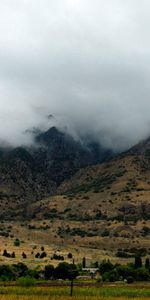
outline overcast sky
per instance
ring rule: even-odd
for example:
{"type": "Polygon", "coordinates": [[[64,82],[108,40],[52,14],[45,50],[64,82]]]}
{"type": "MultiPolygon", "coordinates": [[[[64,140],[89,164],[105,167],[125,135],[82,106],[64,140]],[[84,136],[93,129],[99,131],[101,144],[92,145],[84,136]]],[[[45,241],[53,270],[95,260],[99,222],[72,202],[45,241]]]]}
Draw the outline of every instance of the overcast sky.
{"type": "Polygon", "coordinates": [[[116,148],[125,149],[142,139],[150,135],[150,4],[149,0],[61,0],[0,0],[0,138],[16,145],[29,142],[29,137],[24,134],[25,130],[35,126],[46,127],[50,126],[45,117],[50,114],[54,114],[59,126],[67,127],[76,136],[92,135],[101,141],[104,145],[116,148]]]}

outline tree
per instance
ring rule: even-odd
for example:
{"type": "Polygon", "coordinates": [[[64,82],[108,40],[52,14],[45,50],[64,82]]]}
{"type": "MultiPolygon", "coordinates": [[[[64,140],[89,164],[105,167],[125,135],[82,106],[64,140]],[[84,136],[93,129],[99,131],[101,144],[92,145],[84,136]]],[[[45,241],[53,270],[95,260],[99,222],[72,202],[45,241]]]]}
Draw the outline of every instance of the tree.
{"type": "Polygon", "coordinates": [[[86,259],[87,258],[83,257],[82,262],[82,267],[85,268],[86,268],[86,259]]]}
{"type": "Polygon", "coordinates": [[[107,260],[103,260],[99,267],[100,273],[103,274],[106,272],[109,272],[114,269],[114,266],[109,260],[105,261],[107,260]]]}
{"type": "Polygon", "coordinates": [[[14,258],[15,258],[15,252],[12,252],[11,257],[14,258]]]}
{"type": "Polygon", "coordinates": [[[11,266],[7,265],[1,265],[0,268],[0,277],[6,278],[10,280],[15,280],[15,275],[13,271],[13,268],[11,266]]]}
{"type": "Polygon", "coordinates": [[[27,256],[23,251],[22,256],[24,260],[25,258],[26,260],[27,256]]]}
{"type": "Polygon", "coordinates": [[[53,265],[46,265],[44,271],[44,276],[46,280],[48,280],[54,277],[54,270],[55,270],[53,265]]]}
{"type": "Polygon", "coordinates": [[[149,258],[146,258],[145,263],[145,267],[148,271],[150,268],[150,262],[149,258]]]}
{"type": "Polygon", "coordinates": [[[76,265],[65,263],[67,262],[61,262],[63,263],[59,263],[59,264],[55,269],[55,278],[58,279],[73,279],[71,278],[75,279],[78,274],[78,272],[76,266],[76,265]]]}
{"type": "Polygon", "coordinates": [[[102,277],[103,281],[105,281],[114,282],[119,280],[119,275],[116,269],[114,269],[109,272],[105,272],[102,277]]]}
{"type": "Polygon", "coordinates": [[[38,253],[40,252],[36,253],[35,258],[39,258],[40,257],[40,253],[38,253]]]}
{"type": "Polygon", "coordinates": [[[72,259],[73,255],[72,257],[72,253],[68,253],[68,258],[71,259],[72,259]]]}
{"type": "Polygon", "coordinates": [[[140,255],[136,255],[135,258],[135,263],[134,264],[135,268],[141,268],[142,266],[142,259],[140,255]]]}
{"type": "Polygon", "coordinates": [[[143,267],[144,268],[140,268],[137,270],[136,279],[138,281],[145,281],[149,280],[150,276],[149,275],[149,271],[143,267]]]}
{"type": "Polygon", "coordinates": [[[28,275],[28,267],[23,263],[20,263],[12,265],[14,273],[15,273],[16,277],[24,277],[28,275]]]}
{"type": "Polygon", "coordinates": [[[47,255],[47,253],[45,251],[41,253],[40,256],[41,259],[46,257],[47,255]]]}

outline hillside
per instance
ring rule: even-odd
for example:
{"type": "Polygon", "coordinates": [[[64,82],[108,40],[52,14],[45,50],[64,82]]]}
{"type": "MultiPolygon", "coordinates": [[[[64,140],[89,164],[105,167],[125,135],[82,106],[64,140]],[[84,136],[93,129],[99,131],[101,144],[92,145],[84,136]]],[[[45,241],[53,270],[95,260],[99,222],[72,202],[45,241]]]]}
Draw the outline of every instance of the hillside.
{"type": "MultiPolygon", "coordinates": [[[[99,165],[82,169],[75,174],[70,180],[61,184],[57,191],[57,196],[44,199],[29,207],[33,223],[43,219],[52,223],[48,231],[53,242],[56,241],[59,243],[74,244],[81,246],[101,249],[115,253],[120,249],[123,251],[136,251],[134,249],[145,248],[148,254],[149,252],[150,228],[150,180],[149,157],[144,154],[137,154],[130,151],[106,163],[99,165]]],[[[130,253],[129,256],[134,254],[130,253]]]]}
{"type": "Polygon", "coordinates": [[[47,196],[40,200],[28,202],[22,211],[22,206],[15,208],[14,204],[8,209],[5,201],[5,206],[1,204],[1,213],[4,212],[4,218],[8,218],[15,212],[15,223],[14,218],[8,223],[13,225],[10,231],[7,221],[1,225],[0,234],[4,240],[4,244],[12,245],[12,236],[18,238],[26,243],[28,249],[30,243],[37,245],[47,245],[52,252],[55,249],[61,249],[62,253],[69,251],[74,251],[75,258],[80,261],[81,257],[81,253],[91,259],[100,259],[109,257],[113,260],[123,262],[127,259],[131,260],[137,250],[141,251],[143,255],[150,255],[150,249],[149,245],[150,237],[150,204],[149,200],[150,190],[150,174],[148,149],[149,145],[145,142],[140,144],[142,151],[137,146],[105,163],[80,169],[70,179],[66,180],[59,185],[55,187],[55,195],[47,196]],[[4,233],[8,233],[6,239],[4,233]]]}
{"type": "Polygon", "coordinates": [[[104,149],[99,145],[94,142],[82,143],[73,139],[70,135],[62,132],[54,127],[51,127],[48,131],[41,133],[37,132],[35,135],[34,145],[32,147],[4,148],[0,148],[0,203],[1,207],[0,214],[1,218],[9,219],[17,216],[20,217],[28,217],[28,212],[27,214],[29,204],[35,201],[41,200],[43,198],[56,193],[57,188],[64,180],[68,179],[77,172],[80,168],[99,163],[112,157],[112,151],[104,149]]]}

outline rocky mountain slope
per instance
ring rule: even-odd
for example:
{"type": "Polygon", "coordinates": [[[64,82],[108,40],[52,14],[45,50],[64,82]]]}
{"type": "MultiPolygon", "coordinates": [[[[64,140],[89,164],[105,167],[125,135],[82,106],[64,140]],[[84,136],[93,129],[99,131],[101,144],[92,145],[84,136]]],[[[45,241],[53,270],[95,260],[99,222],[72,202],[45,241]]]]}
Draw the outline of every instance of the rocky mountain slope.
{"type": "Polygon", "coordinates": [[[9,217],[20,214],[26,215],[26,211],[28,204],[41,199],[44,197],[55,194],[58,186],[65,180],[70,178],[73,175],[81,168],[102,162],[112,157],[112,152],[104,149],[97,144],[92,142],[88,144],[84,145],[79,142],[74,140],[71,136],[60,131],[54,127],[45,132],[35,135],[35,142],[34,146],[26,148],[20,147],[14,149],[8,148],[1,148],[0,153],[0,202],[1,208],[0,213],[1,217],[9,217]]]}
{"type": "MultiPolygon", "coordinates": [[[[80,154],[83,150],[82,146],[75,147],[74,143],[63,140],[67,138],[58,132],[59,142],[55,139],[56,134],[51,136],[52,145],[47,151],[47,148],[50,131],[46,132],[46,141],[44,136],[39,136],[37,141],[40,146],[36,149],[15,149],[1,154],[1,167],[9,162],[9,174],[3,167],[1,174],[1,192],[0,207],[1,218],[16,220],[21,219],[21,222],[16,225],[21,235],[23,225],[27,237],[38,240],[64,246],[68,245],[90,249],[98,249],[109,253],[110,257],[114,257],[117,255],[124,257],[133,257],[137,249],[142,249],[144,255],[150,254],[149,242],[150,240],[150,168],[149,139],[137,145],[125,153],[117,156],[106,162],[95,165],[91,165],[91,159],[88,166],[84,167],[89,150],[85,150],[82,162],[80,154]],[[41,183],[44,169],[49,185],[49,189],[46,181],[41,183]],[[24,189],[19,199],[16,197],[23,185],[24,189]],[[26,199],[27,191],[32,199],[27,201],[22,199],[26,199]],[[12,160],[2,159],[10,156],[13,150],[12,160]],[[26,182],[25,178],[31,179],[31,186],[26,182]],[[61,167],[55,168],[58,161],[62,163],[61,167]],[[49,173],[53,165],[53,171],[58,170],[55,174],[49,173]],[[32,169],[32,177],[35,171],[35,178],[30,177],[30,169],[32,169]],[[33,198],[33,187],[35,186],[35,194],[33,198]],[[69,152],[67,143],[69,143],[71,149],[69,152]],[[14,165],[16,172],[14,181],[14,165]],[[58,182],[54,178],[58,174],[58,182]],[[71,176],[71,170],[76,173],[71,176]],[[25,183],[31,190],[26,188],[25,183]],[[14,183],[17,177],[16,186],[14,183]],[[2,177],[4,183],[2,186],[2,177]],[[74,168],[70,168],[73,164],[74,168]],[[79,168],[82,164],[83,168],[79,168]],[[12,177],[10,181],[10,173],[12,177]],[[38,186],[40,190],[36,190],[38,186]],[[56,159],[51,160],[52,157],[56,159]]],[[[53,128],[52,133],[57,130],[53,128]]]]}
{"type": "Polygon", "coordinates": [[[90,247],[108,251],[122,251],[123,255],[132,256],[135,249],[144,249],[145,253],[149,254],[150,226],[150,174],[149,161],[150,157],[142,151],[138,152],[136,147],[106,163],[94,166],[90,166],[80,170],[70,179],[62,183],[57,190],[57,195],[46,198],[31,205],[29,210],[32,222],[44,220],[50,224],[49,234],[54,242],[54,235],[55,239],[59,243],[64,242],[67,244],[75,244],[79,246],[90,247]]]}

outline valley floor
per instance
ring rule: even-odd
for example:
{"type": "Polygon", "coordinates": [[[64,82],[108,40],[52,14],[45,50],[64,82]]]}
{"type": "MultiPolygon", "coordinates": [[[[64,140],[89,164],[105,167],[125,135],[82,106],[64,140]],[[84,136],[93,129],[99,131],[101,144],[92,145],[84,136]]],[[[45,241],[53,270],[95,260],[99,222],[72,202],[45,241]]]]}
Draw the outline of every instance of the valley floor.
{"type": "MultiPolygon", "coordinates": [[[[95,300],[105,300],[107,299],[112,300],[116,299],[121,300],[134,299],[141,300],[146,299],[150,299],[150,285],[140,286],[110,286],[110,285],[102,287],[82,288],[76,287],[74,288],[74,292],[73,299],[84,300],[88,300],[92,299],[95,300]]],[[[56,300],[67,300],[71,299],[70,294],[70,287],[50,287],[52,288],[44,287],[25,288],[19,287],[12,287],[6,286],[8,287],[0,287],[0,299],[3,300],[51,300],[49,299],[56,300]]]]}

